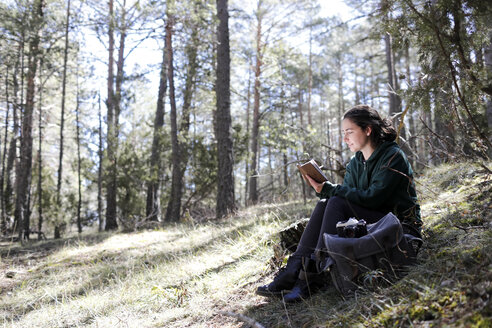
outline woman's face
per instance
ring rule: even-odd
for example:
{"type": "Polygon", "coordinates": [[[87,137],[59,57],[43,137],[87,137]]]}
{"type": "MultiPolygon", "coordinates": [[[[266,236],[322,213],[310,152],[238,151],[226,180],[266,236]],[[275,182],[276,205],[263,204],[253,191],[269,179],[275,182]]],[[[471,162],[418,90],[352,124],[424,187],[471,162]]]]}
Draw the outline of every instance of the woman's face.
{"type": "Polygon", "coordinates": [[[368,127],[364,130],[349,119],[345,118],[342,122],[342,127],[343,139],[344,141],[352,152],[362,151],[373,148],[370,139],[371,127],[368,127]]]}

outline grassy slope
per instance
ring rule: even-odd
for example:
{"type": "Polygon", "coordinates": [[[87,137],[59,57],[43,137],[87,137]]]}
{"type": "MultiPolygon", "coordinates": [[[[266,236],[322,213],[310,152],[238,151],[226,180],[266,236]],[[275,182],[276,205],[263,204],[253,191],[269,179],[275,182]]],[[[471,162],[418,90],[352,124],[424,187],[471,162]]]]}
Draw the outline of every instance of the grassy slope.
{"type": "Polygon", "coordinates": [[[452,166],[440,166],[418,180],[425,223],[424,232],[426,241],[420,255],[420,264],[412,269],[409,275],[391,287],[380,288],[343,300],[331,286],[304,303],[286,306],[279,300],[270,300],[254,295],[255,286],[270,280],[274,271],[272,259],[277,231],[298,218],[308,216],[316,200],[306,205],[296,203],[256,206],[231,219],[200,224],[186,223],[157,230],[125,234],[106,234],[88,235],[56,242],[37,242],[25,247],[6,245],[0,246],[0,324],[7,327],[73,327],[82,326],[105,327],[245,327],[237,315],[242,315],[269,327],[354,327],[358,326],[387,327],[490,327],[492,314],[490,298],[492,290],[492,232],[492,176],[479,166],[468,163],[452,166]]]}

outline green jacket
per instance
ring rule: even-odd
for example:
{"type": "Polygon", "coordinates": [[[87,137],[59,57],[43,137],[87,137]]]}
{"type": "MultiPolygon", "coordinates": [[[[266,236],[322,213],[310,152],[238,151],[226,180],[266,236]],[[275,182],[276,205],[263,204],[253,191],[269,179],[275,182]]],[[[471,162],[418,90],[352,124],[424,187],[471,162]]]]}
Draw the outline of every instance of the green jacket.
{"type": "Polygon", "coordinates": [[[391,211],[402,221],[410,224],[419,229],[422,224],[413,177],[413,172],[405,154],[395,142],[383,142],[373,153],[367,161],[363,159],[363,154],[359,151],[352,158],[347,166],[343,184],[325,183],[321,192],[317,194],[320,198],[328,198],[332,196],[339,196],[361,206],[386,213],[391,211]]]}

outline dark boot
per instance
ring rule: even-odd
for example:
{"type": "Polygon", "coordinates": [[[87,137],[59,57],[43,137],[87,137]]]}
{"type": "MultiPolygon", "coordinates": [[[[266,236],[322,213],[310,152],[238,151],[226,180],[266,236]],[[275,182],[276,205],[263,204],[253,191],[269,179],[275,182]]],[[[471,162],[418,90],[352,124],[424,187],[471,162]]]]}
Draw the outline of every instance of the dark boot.
{"type": "Polygon", "coordinates": [[[293,255],[289,257],[289,258],[285,267],[280,270],[276,275],[273,281],[269,284],[261,286],[257,288],[256,293],[258,295],[269,297],[274,296],[281,296],[283,291],[291,290],[294,285],[295,284],[300,272],[302,264],[302,258],[299,256],[293,255]]]}
{"type": "Polygon", "coordinates": [[[283,296],[284,301],[287,303],[292,303],[297,302],[308,299],[311,295],[322,287],[324,283],[323,274],[318,272],[316,268],[316,262],[310,259],[305,259],[303,267],[300,272],[299,277],[291,291],[283,296]]]}

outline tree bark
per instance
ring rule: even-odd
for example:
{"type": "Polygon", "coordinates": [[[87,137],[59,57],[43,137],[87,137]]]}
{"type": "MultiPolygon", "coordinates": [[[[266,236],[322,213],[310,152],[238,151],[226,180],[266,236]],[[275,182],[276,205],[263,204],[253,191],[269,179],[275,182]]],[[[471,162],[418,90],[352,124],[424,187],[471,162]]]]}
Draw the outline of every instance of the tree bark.
{"type": "MultiPolygon", "coordinates": [[[[489,43],[484,50],[484,63],[486,68],[487,76],[487,85],[492,91],[492,30],[489,34],[489,39],[490,43],[489,43]]],[[[487,100],[486,107],[486,114],[488,126],[489,130],[492,131],[492,96],[489,95],[487,100]]]]}
{"type": "Polygon", "coordinates": [[[258,201],[258,167],[257,169],[258,161],[258,153],[260,118],[260,97],[262,62],[263,53],[261,40],[262,38],[262,25],[261,2],[258,2],[257,18],[256,49],[256,60],[255,73],[254,92],[253,115],[253,123],[251,137],[251,151],[252,155],[251,170],[252,174],[250,182],[250,188],[249,199],[251,204],[256,204],[258,201]]]}
{"type": "Polygon", "coordinates": [[[233,144],[231,134],[231,126],[232,122],[230,110],[230,48],[229,44],[228,9],[228,0],[217,0],[217,14],[219,21],[219,25],[217,29],[217,38],[218,42],[217,53],[217,66],[216,97],[217,101],[216,126],[216,133],[218,157],[218,186],[216,206],[216,214],[217,218],[223,217],[236,210],[234,191],[234,179],[233,168],[234,164],[233,151],[233,144]]]}
{"type": "MultiPolygon", "coordinates": [[[[186,69],[181,120],[178,132],[179,136],[178,143],[178,155],[175,159],[173,151],[173,157],[172,188],[171,192],[175,197],[170,198],[166,214],[166,220],[171,221],[178,221],[182,215],[182,199],[184,188],[184,177],[188,163],[189,153],[189,134],[191,110],[191,103],[195,86],[195,82],[197,70],[197,62],[198,40],[197,26],[192,26],[192,30],[189,42],[185,47],[185,51],[187,62],[187,69],[186,69]]],[[[194,17],[198,15],[197,9],[199,2],[195,0],[194,7],[194,17]]],[[[195,22],[191,24],[197,24],[195,22]]]]}
{"type": "Polygon", "coordinates": [[[22,122],[22,137],[20,151],[20,157],[19,182],[17,186],[17,195],[15,213],[17,220],[21,225],[19,232],[19,239],[29,239],[30,225],[29,207],[28,205],[31,181],[32,159],[32,145],[33,141],[32,134],[32,127],[34,103],[35,91],[35,80],[37,68],[37,59],[40,51],[39,47],[40,39],[39,31],[43,22],[43,14],[44,0],[37,0],[35,3],[35,9],[32,14],[32,23],[34,34],[29,43],[29,49],[26,100],[26,104],[22,122]]]}
{"type": "Polygon", "coordinates": [[[103,203],[102,196],[102,185],[103,179],[102,175],[103,165],[103,148],[102,125],[102,115],[100,94],[98,94],[98,117],[99,123],[98,134],[99,138],[98,155],[99,159],[98,170],[98,185],[97,204],[98,218],[99,222],[98,227],[98,231],[101,232],[104,227],[104,222],[102,204],[103,203]]]}
{"type": "Polygon", "coordinates": [[[114,15],[113,0],[108,0],[109,12],[108,43],[108,64],[107,93],[107,154],[109,162],[108,164],[107,185],[106,190],[107,194],[106,199],[106,221],[105,230],[108,231],[117,229],[117,195],[116,166],[116,143],[117,136],[116,132],[115,107],[114,76],[114,15]]]}
{"type": "MultiPolygon", "coordinates": [[[[43,193],[42,182],[43,178],[42,169],[43,165],[42,156],[42,130],[43,126],[42,121],[43,123],[42,102],[43,90],[42,86],[39,90],[39,99],[38,110],[39,114],[38,125],[38,183],[37,187],[38,191],[38,240],[42,240],[43,212],[43,193]]],[[[40,58],[40,79],[41,81],[41,76],[43,64],[43,60],[40,58]]]]}
{"type": "Polygon", "coordinates": [[[388,73],[389,98],[389,112],[390,116],[400,112],[400,104],[401,102],[397,93],[398,89],[396,85],[396,78],[394,62],[394,57],[392,47],[392,37],[388,32],[385,35],[386,62],[388,73]]]}
{"type": "MultiPolygon", "coordinates": [[[[13,110],[13,129],[8,152],[6,174],[6,184],[4,198],[6,215],[11,216],[12,212],[15,207],[14,190],[19,177],[18,170],[19,164],[17,158],[17,144],[20,128],[18,114],[20,111],[23,100],[18,100],[19,86],[19,82],[17,77],[20,75],[23,80],[23,74],[19,74],[19,62],[21,63],[21,67],[20,71],[24,71],[23,59],[24,55],[23,51],[24,45],[24,35],[22,35],[21,43],[19,44],[18,59],[16,60],[13,77],[13,93],[14,97],[13,110]],[[13,173],[14,168],[16,173],[14,181],[13,173]]],[[[19,224],[14,215],[14,222],[13,231],[19,232],[19,224]]]]}
{"type": "Polygon", "coordinates": [[[161,152],[161,140],[163,136],[164,116],[164,102],[167,89],[167,75],[166,73],[168,65],[167,60],[167,43],[166,41],[163,50],[163,55],[160,74],[160,79],[155,117],[154,120],[154,131],[150,163],[150,178],[147,189],[146,210],[146,218],[150,221],[158,221],[160,216],[159,193],[162,167],[161,152]]]}
{"type": "MultiPolygon", "coordinates": [[[[246,113],[246,133],[247,137],[246,144],[249,145],[250,143],[250,116],[251,94],[251,77],[252,65],[249,65],[248,84],[247,96],[246,113]]],[[[246,152],[245,171],[245,184],[244,205],[247,206],[248,204],[248,196],[250,176],[250,149],[248,145],[246,152]]]]}
{"type": "MultiPolygon", "coordinates": [[[[67,70],[68,56],[69,40],[68,38],[69,34],[70,14],[70,5],[71,1],[68,0],[67,5],[66,17],[65,36],[65,44],[63,61],[62,84],[61,110],[60,127],[60,135],[59,158],[59,162],[57,180],[57,190],[56,199],[58,211],[61,211],[61,191],[62,183],[63,163],[64,141],[64,133],[65,111],[66,85],[67,70]]],[[[60,238],[60,230],[59,226],[61,222],[55,222],[55,238],[60,238]]]]}
{"type": "Polygon", "coordinates": [[[1,179],[0,190],[1,212],[0,232],[3,236],[7,230],[7,224],[6,215],[4,186],[5,178],[5,164],[7,149],[6,145],[7,145],[8,136],[9,116],[10,111],[9,94],[9,67],[7,64],[6,68],[5,87],[6,104],[6,108],[5,127],[3,148],[2,157],[1,179]]]}
{"type": "Polygon", "coordinates": [[[308,87],[307,104],[308,124],[308,128],[312,126],[312,116],[311,109],[312,87],[313,82],[312,57],[312,21],[310,25],[309,36],[309,45],[308,66],[308,87]]]}
{"type": "Polygon", "coordinates": [[[81,160],[80,137],[80,98],[79,89],[78,76],[77,78],[77,82],[76,105],[75,111],[76,115],[76,132],[77,154],[77,166],[78,186],[78,190],[77,213],[77,226],[79,235],[82,231],[81,213],[82,199],[82,191],[81,168],[81,160]]]}
{"type": "MultiPolygon", "coordinates": [[[[338,120],[338,148],[340,149],[338,165],[337,166],[337,171],[340,171],[344,162],[343,153],[343,146],[342,123],[342,118],[344,114],[345,110],[344,96],[343,83],[344,77],[343,70],[342,55],[340,52],[337,56],[337,66],[338,88],[338,116],[337,114],[338,120]]],[[[338,179],[341,183],[341,179],[339,176],[338,179]]]]}
{"type": "Polygon", "coordinates": [[[170,199],[166,211],[165,220],[176,222],[180,220],[180,213],[182,193],[180,178],[180,145],[178,139],[177,112],[175,96],[173,58],[173,52],[172,37],[175,19],[173,11],[174,9],[174,0],[167,0],[167,16],[166,33],[167,55],[168,64],[167,75],[169,87],[170,113],[171,135],[172,161],[173,170],[172,171],[172,177],[170,199]]]}

